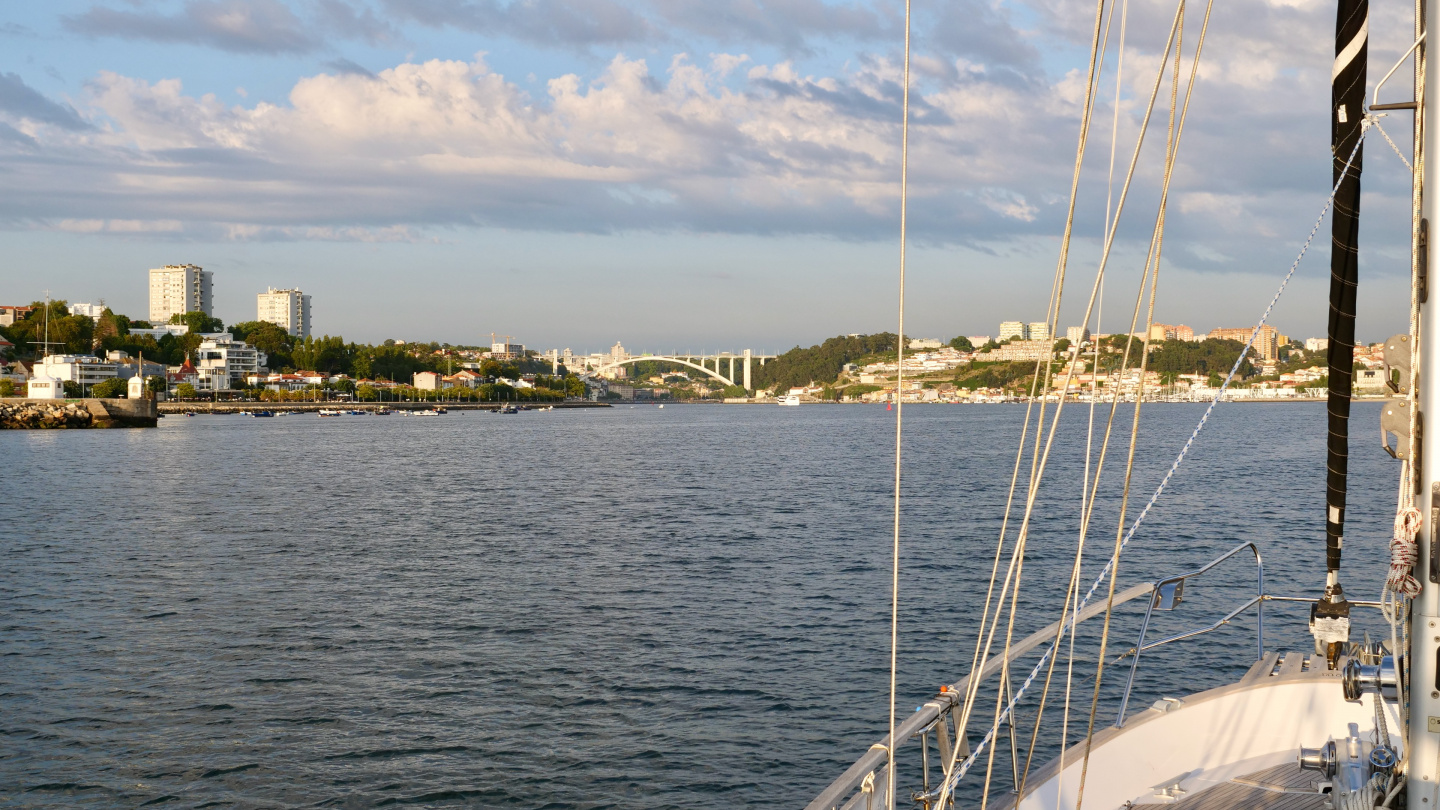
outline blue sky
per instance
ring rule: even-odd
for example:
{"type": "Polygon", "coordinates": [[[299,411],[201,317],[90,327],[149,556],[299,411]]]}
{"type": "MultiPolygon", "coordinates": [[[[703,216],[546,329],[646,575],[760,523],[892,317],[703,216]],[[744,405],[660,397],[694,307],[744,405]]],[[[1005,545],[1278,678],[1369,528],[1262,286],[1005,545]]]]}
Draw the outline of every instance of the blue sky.
{"type": "MultiPolygon", "coordinates": [[[[809,0],[101,0],[0,6],[0,294],[8,304],[51,294],[143,315],[146,268],[190,261],[216,273],[216,314],[229,322],[254,318],[254,295],[268,286],[299,286],[314,295],[316,331],[369,342],[390,337],[476,343],[499,331],[537,347],[777,350],[846,332],[894,329],[898,217],[900,3],[809,0]]],[[[909,333],[940,336],[993,333],[998,320],[1043,318],[1073,160],[1092,8],[1054,1],[916,3],[909,333]]],[[[1205,328],[1251,324],[1293,257],[1327,192],[1330,6],[1307,0],[1275,0],[1216,10],[1172,199],[1157,319],[1205,328]]],[[[1368,151],[1360,334],[1374,340],[1404,328],[1407,190],[1404,169],[1378,138],[1368,151]]],[[[1093,275],[1104,206],[1113,74],[1109,74],[1085,176],[1065,317],[1074,322],[1093,275]]],[[[1106,332],[1133,299],[1159,175],[1152,137],[1106,285],[1106,332]]],[[[1132,0],[1119,152],[1130,150],[1171,6],[1132,0]]],[[[1328,240],[1322,237],[1273,321],[1300,336],[1323,331],[1328,240]]],[[[1407,20],[1377,7],[1372,18],[1372,74],[1379,75],[1407,44],[1407,20]]],[[[1408,150],[1409,121],[1389,118],[1386,129],[1408,150]]]]}

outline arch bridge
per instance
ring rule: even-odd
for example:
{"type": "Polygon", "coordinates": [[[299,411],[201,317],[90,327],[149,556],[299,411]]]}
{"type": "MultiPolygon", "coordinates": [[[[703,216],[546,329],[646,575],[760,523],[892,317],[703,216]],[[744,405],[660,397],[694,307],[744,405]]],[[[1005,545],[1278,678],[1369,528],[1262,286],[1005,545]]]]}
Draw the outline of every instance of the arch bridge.
{"type": "Polygon", "coordinates": [[[757,354],[748,349],[740,353],[723,353],[707,355],[682,354],[658,355],[651,354],[631,356],[599,366],[595,370],[601,373],[627,365],[644,362],[666,362],[681,365],[698,371],[728,386],[742,385],[747,391],[754,389],[751,383],[752,363],[756,361],[763,366],[767,360],[774,359],[774,355],[757,354]],[[722,369],[722,362],[727,362],[728,366],[722,369]]]}

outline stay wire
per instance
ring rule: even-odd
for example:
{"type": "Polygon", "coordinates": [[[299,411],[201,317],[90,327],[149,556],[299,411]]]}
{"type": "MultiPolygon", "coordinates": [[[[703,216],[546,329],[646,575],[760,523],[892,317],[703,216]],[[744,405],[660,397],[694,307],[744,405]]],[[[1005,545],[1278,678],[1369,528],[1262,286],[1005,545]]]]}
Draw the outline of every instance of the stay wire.
{"type": "Polygon", "coordinates": [[[901,509],[901,490],[905,332],[904,328],[908,198],[908,144],[909,126],[911,35],[911,0],[905,1],[900,204],[900,243],[899,258],[896,411],[892,561],[892,584],[889,692],[889,733],[887,749],[887,782],[886,805],[893,810],[895,803],[895,741],[898,646],[898,615],[901,509]]]}
{"type": "MultiPolygon", "coordinates": [[[[1144,117],[1117,205],[1114,220],[1108,234],[1096,277],[1096,282],[1092,288],[1083,321],[1088,322],[1094,310],[1097,293],[1112,250],[1118,227],[1118,222],[1125,206],[1145,139],[1145,135],[1164,76],[1163,63],[1154,81],[1144,117]]],[[[999,605],[1003,606],[1020,560],[1023,556],[1028,526],[1028,519],[1032,515],[1036,491],[1032,489],[1027,500],[1027,509],[1011,556],[1011,560],[999,599],[999,605]]],[[[984,640],[982,654],[977,657],[981,670],[987,660],[999,617],[999,609],[990,620],[989,637],[984,640]]],[[[978,684],[972,681],[967,687],[967,698],[963,709],[959,728],[963,731],[971,713],[978,684]]],[[[947,780],[942,787],[941,795],[942,803],[958,779],[958,775],[953,775],[953,767],[946,767],[947,780]]],[[[1065,403],[1063,397],[1057,408],[1057,418],[1051,425],[1051,429],[1046,445],[1047,459],[1058,425],[1058,416],[1065,403]]],[[[1179,19],[1177,6],[1177,16],[1172,26],[1165,50],[1168,65],[1168,53],[1173,46],[1179,19]]],[[[1073,365],[1067,371],[1062,388],[1067,390],[1073,374],[1073,365]]],[[[958,749],[952,751],[949,766],[953,766],[958,756],[958,749]]],[[[1082,139],[1088,131],[1088,118],[1082,122],[1082,139]]],[[[1094,85],[1093,72],[1089,80],[1092,93],[1094,85]]],[[[1073,223],[1073,208],[1068,219],[1073,223]]],[[[981,630],[983,636],[987,631],[982,625],[981,630]]],[[[1043,474],[1044,460],[1040,465],[1043,474]]],[[[966,762],[973,763],[973,758],[966,762]]]]}
{"type": "MultiPolygon", "coordinates": [[[[1208,421],[1216,405],[1222,400],[1246,355],[1253,346],[1259,334],[1309,249],[1320,226],[1333,205],[1338,189],[1338,183],[1332,190],[1301,249],[1260,318],[1244,348],[1228,373],[1190,436],[1147,503],[1133,522],[1121,545],[1121,552],[1128,545],[1176,473],[1208,421]]],[[[992,727],[967,758],[954,769],[945,786],[952,791],[993,739],[998,727],[992,727]]],[[[1015,693],[1003,716],[1007,718],[1022,698],[1056,650],[1053,642],[1015,693]]],[[[1110,572],[1114,558],[1112,557],[1099,574],[1079,606],[1082,610],[1093,597],[1110,572]]],[[[1363,132],[1345,167],[1352,164],[1364,137],[1363,132]]],[[[1068,624],[1073,632],[1075,622],[1073,615],[1068,624]]],[[[941,792],[942,799],[949,792],[941,792]]]]}
{"type": "MultiPolygon", "coordinates": [[[[1012,575],[1016,574],[1016,555],[1023,554],[1024,524],[1017,534],[1016,545],[999,599],[995,601],[995,586],[1008,529],[1020,464],[1027,438],[1031,411],[1035,405],[1035,386],[1039,382],[1042,357],[1038,359],[1025,419],[997,546],[971,667],[971,672],[977,672],[986,664],[994,637],[995,625],[1003,608],[1012,575]],[[985,629],[988,624],[990,628],[988,638],[985,629]],[[991,617],[992,604],[995,612],[991,617]]],[[[1082,167],[1094,105],[1099,45],[1105,0],[1097,0],[1085,104],[1082,116],[1081,132],[1077,148],[1065,228],[1051,293],[1051,305],[1046,317],[1053,336],[1054,324],[1058,322],[1058,298],[1067,264],[1082,167]]],[[[968,684],[960,715],[957,721],[957,735],[963,735],[974,707],[980,683],[978,678],[972,678],[968,684]]],[[[1036,434],[1036,446],[1027,493],[1027,517],[1033,504],[1039,464],[1039,441],[1044,425],[1044,405],[1042,401],[1036,434]]],[[[953,769],[959,753],[957,747],[941,768],[947,776],[953,769]]],[[[1048,363],[1046,363],[1046,382],[1048,386],[1048,363]]],[[[1008,675],[1008,660],[1004,666],[1008,675]]]]}

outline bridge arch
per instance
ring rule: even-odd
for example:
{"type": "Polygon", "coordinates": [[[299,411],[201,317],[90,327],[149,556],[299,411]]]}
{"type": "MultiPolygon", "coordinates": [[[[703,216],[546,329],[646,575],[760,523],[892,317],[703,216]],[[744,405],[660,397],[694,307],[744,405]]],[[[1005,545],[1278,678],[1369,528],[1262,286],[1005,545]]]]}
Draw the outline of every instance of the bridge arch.
{"type": "Polygon", "coordinates": [[[651,356],[639,356],[620,361],[607,364],[598,368],[597,371],[602,371],[633,363],[654,361],[674,363],[697,370],[729,386],[738,384],[716,372],[703,366],[676,357],[649,355],[651,356]]]}

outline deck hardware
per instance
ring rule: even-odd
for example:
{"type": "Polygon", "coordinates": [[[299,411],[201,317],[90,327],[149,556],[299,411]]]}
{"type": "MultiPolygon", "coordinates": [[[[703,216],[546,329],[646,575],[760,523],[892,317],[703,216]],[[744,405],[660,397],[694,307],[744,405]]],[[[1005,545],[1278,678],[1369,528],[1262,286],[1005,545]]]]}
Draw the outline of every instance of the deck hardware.
{"type": "Polygon", "coordinates": [[[1165,611],[1173,610],[1183,601],[1184,579],[1163,581],[1156,589],[1154,593],[1154,603],[1155,609],[1165,611]]]}
{"type": "Polygon", "coordinates": [[[1409,384],[1411,369],[1412,352],[1408,334],[1396,334],[1384,342],[1383,359],[1386,384],[1393,393],[1405,394],[1409,393],[1409,384]],[[1399,371],[1398,382],[1394,376],[1395,371],[1399,371]]]}
{"type": "Polygon", "coordinates": [[[1316,771],[1322,773],[1328,778],[1333,778],[1336,772],[1337,756],[1336,745],[1333,739],[1318,748],[1301,748],[1297,760],[1298,767],[1303,770],[1316,771]]]}
{"type": "Polygon", "coordinates": [[[1427,732],[1440,733],[1440,717],[1430,716],[1427,719],[1427,732]]]}
{"type": "Polygon", "coordinates": [[[1387,745],[1381,745],[1372,749],[1369,756],[1369,762],[1373,771],[1389,774],[1398,762],[1398,757],[1394,749],[1387,745]]]}
{"type": "Polygon", "coordinates": [[[1385,656],[1377,665],[1363,665],[1353,658],[1348,661],[1343,670],[1342,684],[1345,700],[1352,702],[1358,702],[1364,694],[1378,694],[1383,700],[1394,701],[1398,699],[1398,690],[1394,656],[1385,656]]]}
{"type": "MultiPolygon", "coordinates": [[[[1141,627],[1115,723],[1115,728],[1123,728],[1130,695],[1134,685],[1141,654],[1148,649],[1210,632],[1225,625],[1252,606],[1256,607],[1257,617],[1256,639],[1257,643],[1257,660],[1264,659],[1264,631],[1263,604],[1265,600],[1263,560],[1255,543],[1246,541],[1194,571],[1160,580],[1153,585],[1154,596],[1149,602],[1141,627]],[[1247,549],[1254,555],[1256,565],[1257,587],[1255,596],[1210,626],[1188,631],[1147,644],[1145,639],[1155,609],[1170,609],[1179,604],[1184,581],[1204,574],[1223,562],[1247,549]],[[1168,607],[1162,607],[1167,587],[1174,593],[1168,607]]],[[[1348,618],[1348,602],[1344,608],[1348,618]]]]}
{"type": "MultiPolygon", "coordinates": [[[[1432,483],[1430,518],[1429,579],[1431,583],[1440,583],[1440,482],[1432,483]]],[[[1436,627],[1436,622],[1432,621],[1428,623],[1431,628],[1436,627]]]]}
{"type": "Polygon", "coordinates": [[[1393,459],[1404,460],[1408,459],[1410,440],[1410,402],[1403,399],[1392,399],[1385,402],[1381,414],[1382,443],[1385,450],[1393,459]],[[1389,434],[1395,434],[1397,444],[1392,448],[1389,443],[1389,434]]]}
{"type": "Polygon", "coordinates": [[[1418,299],[1422,304],[1428,301],[1428,219],[1422,218],[1420,222],[1418,241],[1418,266],[1416,283],[1418,288],[1418,299]]]}

